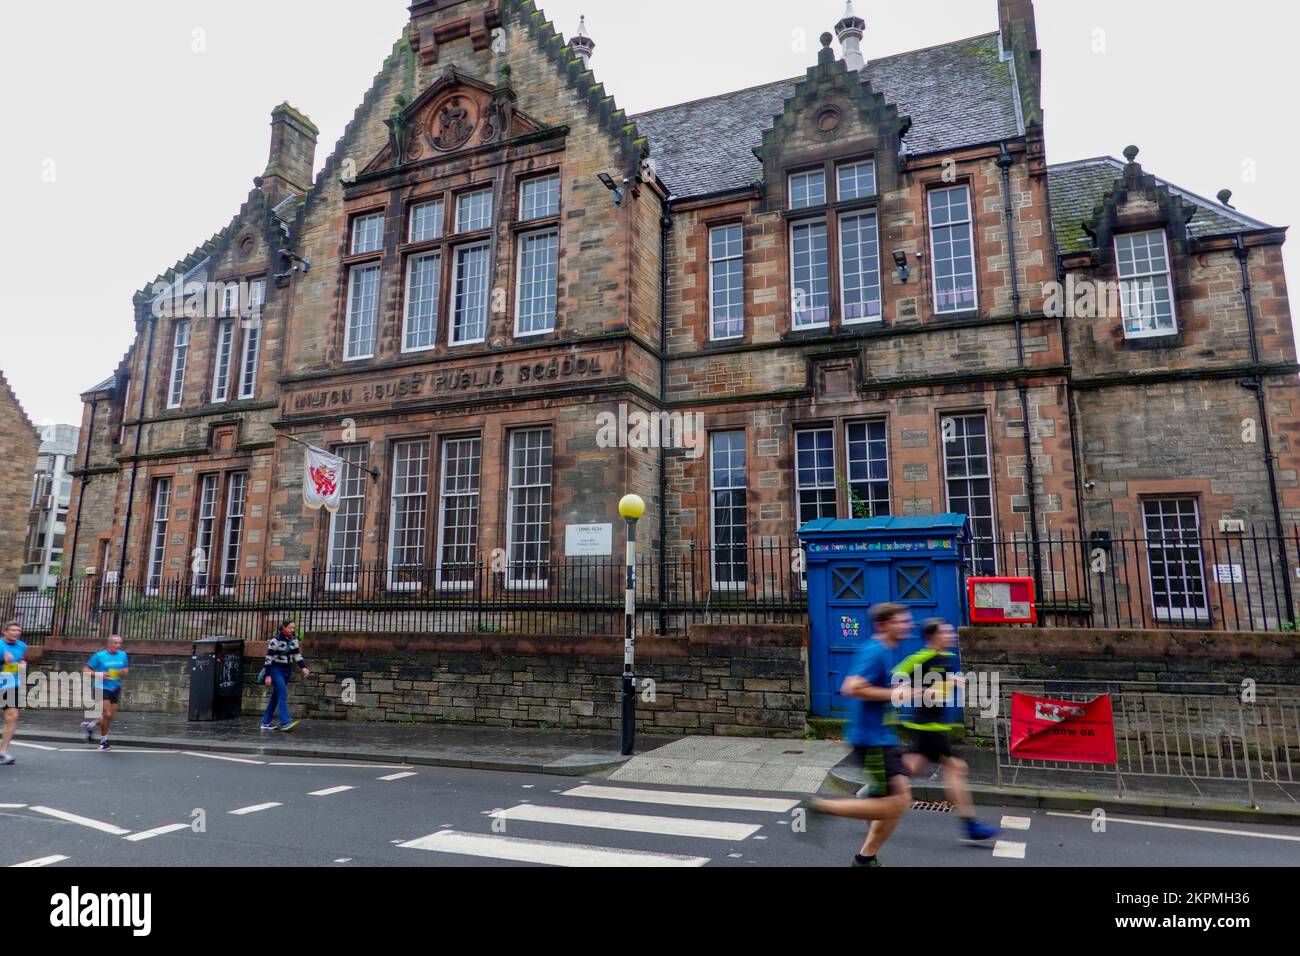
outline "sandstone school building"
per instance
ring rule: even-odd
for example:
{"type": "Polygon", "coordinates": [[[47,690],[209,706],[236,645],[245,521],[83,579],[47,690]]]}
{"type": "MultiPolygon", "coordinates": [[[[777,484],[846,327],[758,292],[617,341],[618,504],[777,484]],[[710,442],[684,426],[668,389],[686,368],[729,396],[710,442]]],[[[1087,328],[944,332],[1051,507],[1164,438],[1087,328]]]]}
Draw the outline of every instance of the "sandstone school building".
{"type": "Polygon", "coordinates": [[[801,524],[820,517],[969,515],[971,570],[1034,575],[1047,613],[1067,624],[1279,628],[1296,619],[1297,364],[1282,261],[1283,229],[1177,186],[1142,167],[1137,129],[1096,145],[1099,158],[1053,164],[1050,127],[1084,117],[1044,116],[1033,4],[1004,0],[987,33],[866,62],[859,48],[867,23],[827,0],[827,33],[803,75],[629,116],[599,80],[603,36],[583,28],[567,41],[532,0],[420,0],[337,144],[322,144],[308,115],[285,103],[271,111],[270,155],[243,204],[209,241],[143,283],[133,303],[134,345],[105,381],[86,392],[68,552],[81,589],[71,627],[103,628],[102,609],[159,608],[140,628],[164,628],[180,608],[279,615],[329,605],[336,626],[487,633],[620,633],[623,493],[638,492],[650,506],[638,529],[647,628],[732,608],[798,617],[802,577],[792,545],[801,524]],[[304,443],[333,451],[346,461],[337,514],[303,507],[304,443]]]}

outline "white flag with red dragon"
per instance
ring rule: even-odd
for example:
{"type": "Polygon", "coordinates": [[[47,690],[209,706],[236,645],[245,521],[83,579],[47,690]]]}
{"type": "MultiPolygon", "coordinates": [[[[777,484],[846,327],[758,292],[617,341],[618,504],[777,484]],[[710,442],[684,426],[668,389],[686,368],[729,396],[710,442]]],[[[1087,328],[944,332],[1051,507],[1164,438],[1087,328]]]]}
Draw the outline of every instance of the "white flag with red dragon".
{"type": "Polygon", "coordinates": [[[308,446],[305,457],[305,470],[303,490],[304,501],[307,507],[318,509],[322,506],[332,513],[339,509],[344,460],[322,450],[308,446]]]}

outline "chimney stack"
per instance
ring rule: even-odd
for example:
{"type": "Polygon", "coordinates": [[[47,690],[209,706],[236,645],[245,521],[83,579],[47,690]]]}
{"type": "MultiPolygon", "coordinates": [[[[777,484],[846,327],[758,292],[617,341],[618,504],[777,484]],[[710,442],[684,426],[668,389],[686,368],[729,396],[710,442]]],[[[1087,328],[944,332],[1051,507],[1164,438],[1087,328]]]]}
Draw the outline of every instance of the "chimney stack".
{"type": "Polygon", "coordinates": [[[277,205],[290,194],[303,194],[310,189],[313,179],[315,151],[320,131],[311,120],[286,102],[279,105],[272,112],[272,134],[268,164],[261,178],[260,187],[272,206],[277,205]]]}
{"type": "Polygon", "coordinates": [[[580,23],[577,33],[569,42],[569,46],[579,57],[586,68],[590,68],[590,60],[594,50],[595,43],[586,32],[585,15],[580,18],[580,23]]]}
{"type": "Polygon", "coordinates": [[[842,46],[844,62],[849,71],[860,71],[866,64],[860,48],[866,25],[865,20],[857,16],[853,8],[852,0],[848,0],[844,17],[835,26],[836,34],[842,46]]]}

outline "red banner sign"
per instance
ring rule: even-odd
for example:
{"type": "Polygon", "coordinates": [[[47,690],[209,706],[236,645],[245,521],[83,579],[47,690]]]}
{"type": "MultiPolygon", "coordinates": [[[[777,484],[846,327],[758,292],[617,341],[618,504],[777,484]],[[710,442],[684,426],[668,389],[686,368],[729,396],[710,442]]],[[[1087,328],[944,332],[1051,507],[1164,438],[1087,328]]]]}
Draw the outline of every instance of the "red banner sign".
{"type": "Polygon", "coordinates": [[[1117,761],[1113,715],[1110,695],[1104,695],[1086,703],[1051,700],[1018,693],[1012,695],[1010,755],[1015,758],[1114,765],[1117,761]]]}

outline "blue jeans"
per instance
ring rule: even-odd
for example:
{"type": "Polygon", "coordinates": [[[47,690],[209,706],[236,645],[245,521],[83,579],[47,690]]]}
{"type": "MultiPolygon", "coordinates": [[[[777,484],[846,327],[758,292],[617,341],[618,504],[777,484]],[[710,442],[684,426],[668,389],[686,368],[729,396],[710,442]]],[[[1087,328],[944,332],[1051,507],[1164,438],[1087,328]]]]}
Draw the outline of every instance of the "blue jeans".
{"type": "Polygon", "coordinates": [[[278,704],[280,722],[282,726],[291,722],[287,697],[287,687],[289,672],[285,669],[273,666],[267,669],[267,674],[272,680],[272,686],[271,695],[266,707],[262,723],[270,724],[278,704]]]}

